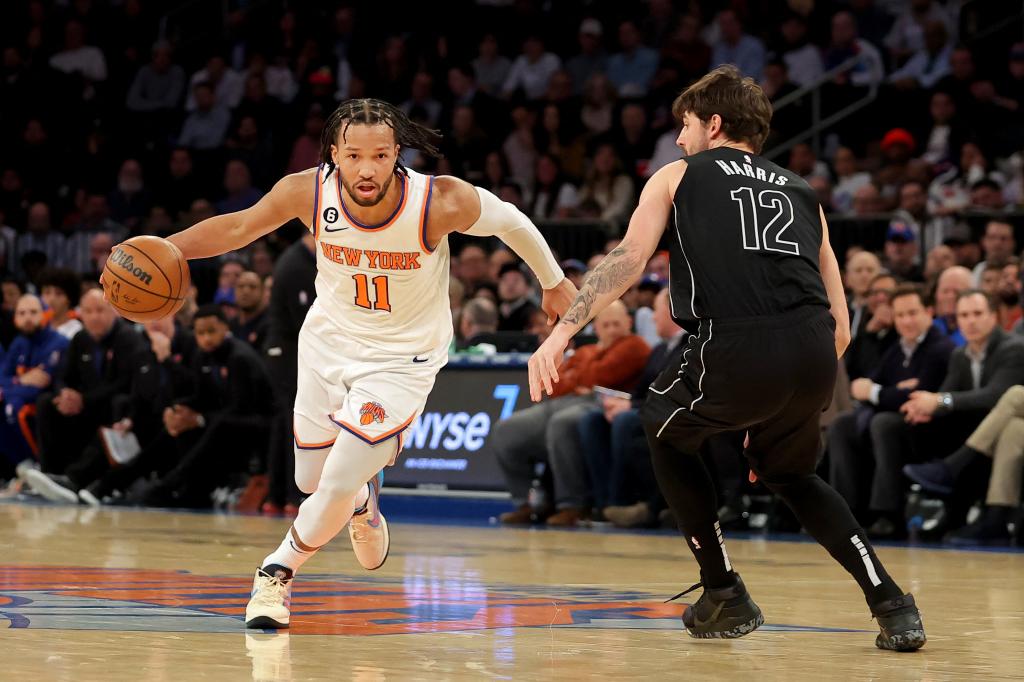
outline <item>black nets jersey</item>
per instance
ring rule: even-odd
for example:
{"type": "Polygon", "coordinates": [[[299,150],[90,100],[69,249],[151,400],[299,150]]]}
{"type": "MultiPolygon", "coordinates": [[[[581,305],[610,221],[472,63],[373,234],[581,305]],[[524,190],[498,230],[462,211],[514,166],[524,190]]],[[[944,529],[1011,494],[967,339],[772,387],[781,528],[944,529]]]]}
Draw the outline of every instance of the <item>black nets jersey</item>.
{"type": "Polygon", "coordinates": [[[822,229],[817,198],[807,183],[797,175],[757,155],[728,147],[719,147],[686,158],[687,168],[675,194],[672,220],[668,226],[671,258],[671,302],[673,318],[686,329],[697,329],[695,321],[703,319],[740,319],[778,315],[807,305],[829,307],[819,265],[822,229]]]}

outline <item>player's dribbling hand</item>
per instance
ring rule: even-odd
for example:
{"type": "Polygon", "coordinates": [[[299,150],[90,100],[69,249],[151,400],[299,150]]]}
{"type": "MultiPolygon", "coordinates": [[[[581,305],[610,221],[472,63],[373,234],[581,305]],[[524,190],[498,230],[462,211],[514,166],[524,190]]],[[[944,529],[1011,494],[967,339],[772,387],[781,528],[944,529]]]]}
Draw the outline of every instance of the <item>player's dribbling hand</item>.
{"type": "Polygon", "coordinates": [[[563,278],[554,288],[544,290],[541,304],[542,310],[548,315],[548,324],[553,325],[565,314],[579,292],[574,284],[567,278],[563,278]]]}
{"type": "Polygon", "coordinates": [[[557,325],[549,337],[530,358],[528,365],[528,370],[531,400],[538,403],[545,392],[550,396],[553,391],[553,384],[559,381],[557,368],[561,365],[565,349],[571,336],[568,332],[568,328],[564,325],[557,325]]]}

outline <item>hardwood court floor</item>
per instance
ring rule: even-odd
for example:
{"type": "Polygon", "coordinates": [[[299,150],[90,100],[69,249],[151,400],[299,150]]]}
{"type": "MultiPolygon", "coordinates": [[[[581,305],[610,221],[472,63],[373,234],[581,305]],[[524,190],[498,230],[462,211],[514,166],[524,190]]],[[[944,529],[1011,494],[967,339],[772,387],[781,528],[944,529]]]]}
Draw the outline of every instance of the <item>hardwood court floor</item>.
{"type": "Polygon", "coordinates": [[[566,679],[877,680],[1020,679],[1024,674],[1024,554],[893,548],[880,549],[892,575],[919,598],[929,636],[928,645],[915,655],[875,650],[875,628],[853,582],[815,544],[730,540],[729,553],[766,615],[767,625],[750,636],[730,642],[690,640],[677,620],[684,606],[661,601],[694,582],[698,571],[680,539],[668,535],[542,531],[392,523],[392,555],[380,572],[364,573],[352,557],[346,532],[311,562],[295,584],[292,631],[287,635],[245,634],[241,619],[255,565],[279,540],[289,521],[268,518],[0,504],[0,625],[3,656],[0,679],[35,681],[321,680],[566,679]]]}

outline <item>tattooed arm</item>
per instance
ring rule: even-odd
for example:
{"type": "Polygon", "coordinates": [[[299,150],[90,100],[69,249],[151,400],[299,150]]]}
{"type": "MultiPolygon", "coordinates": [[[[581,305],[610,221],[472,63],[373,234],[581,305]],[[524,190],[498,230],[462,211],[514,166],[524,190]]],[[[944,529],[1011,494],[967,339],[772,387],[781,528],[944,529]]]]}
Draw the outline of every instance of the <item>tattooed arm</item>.
{"type": "Polygon", "coordinates": [[[531,396],[535,402],[540,400],[542,391],[552,394],[552,382],[558,382],[557,369],[569,340],[602,310],[619,297],[640,277],[649,259],[656,249],[672,211],[673,197],[686,167],[685,161],[677,161],[659,170],[646,184],[623,241],[604,258],[587,277],[575,299],[562,319],[555,327],[548,339],[531,358],[529,365],[531,396]]]}

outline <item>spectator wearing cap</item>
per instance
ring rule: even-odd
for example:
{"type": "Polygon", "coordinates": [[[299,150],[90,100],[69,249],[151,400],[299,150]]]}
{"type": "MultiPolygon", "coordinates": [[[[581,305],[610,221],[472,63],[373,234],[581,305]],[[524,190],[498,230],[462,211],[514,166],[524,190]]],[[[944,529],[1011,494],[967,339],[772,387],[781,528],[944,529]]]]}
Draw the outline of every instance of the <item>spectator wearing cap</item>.
{"type": "Polygon", "coordinates": [[[879,187],[884,200],[892,207],[896,205],[898,192],[903,183],[909,179],[908,174],[909,165],[916,143],[911,133],[903,128],[895,128],[888,131],[884,136],[880,144],[883,158],[883,165],[875,175],[874,180],[879,187]]]}
{"type": "Polygon", "coordinates": [[[885,71],[880,53],[874,45],[858,36],[858,27],[854,17],[849,11],[840,11],[833,16],[831,24],[831,40],[825,52],[824,59],[826,72],[854,57],[859,58],[854,66],[847,72],[837,77],[837,84],[864,87],[882,82],[885,71]]]}
{"type": "Polygon", "coordinates": [[[196,86],[201,83],[209,84],[213,92],[213,99],[216,104],[226,110],[232,110],[239,104],[244,92],[244,82],[241,74],[229,67],[224,57],[218,54],[213,54],[207,61],[205,67],[194,73],[189,82],[190,92],[185,107],[189,113],[200,109],[200,104],[196,96],[196,86]]]}
{"type": "Polygon", "coordinates": [[[82,324],[75,309],[78,304],[81,292],[81,280],[74,271],[64,268],[47,268],[41,272],[38,282],[42,301],[47,307],[43,314],[42,323],[58,332],[70,341],[82,328],[82,324]]]}
{"type": "Polygon", "coordinates": [[[984,254],[984,260],[977,264],[972,273],[974,286],[980,286],[982,274],[986,268],[991,264],[997,265],[1001,267],[1006,265],[1010,258],[1014,256],[1017,248],[1013,225],[1007,221],[995,219],[989,221],[986,225],[984,234],[981,243],[984,254]]]}
{"type": "Polygon", "coordinates": [[[533,312],[537,307],[531,297],[531,292],[527,276],[519,263],[507,263],[500,268],[498,281],[499,311],[498,331],[523,331],[526,327],[533,312]]]}
{"type": "Polygon", "coordinates": [[[601,22],[593,17],[582,20],[578,33],[579,52],[568,60],[565,67],[572,78],[575,94],[582,94],[585,83],[594,73],[604,73],[607,67],[608,57],[602,45],[603,29],[601,22]]]}
{"type": "Polygon", "coordinates": [[[572,258],[563,261],[560,265],[564,274],[577,288],[581,287],[587,273],[587,268],[585,263],[578,259],[572,258]]]}
{"type": "Polygon", "coordinates": [[[557,55],[546,51],[543,39],[538,35],[531,35],[523,42],[523,52],[512,64],[510,71],[502,89],[503,95],[507,98],[520,91],[530,100],[540,99],[545,94],[549,81],[554,73],[561,68],[561,60],[557,55]]]}
{"type": "Polygon", "coordinates": [[[607,74],[620,97],[642,97],[646,95],[657,70],[658,62],[658,55],[656,51],[642,44],[640,31],[634,22],[628,20],[619,24],[618,37],[620,51],[612,55],[608,61],[607,74]]]}
{"type": "Polygon", "coordinates": [[[201,81],[192,86],[195,105],[194,109],[186,118],[177,141],[179,146],[199,150],[212,150],[218,148],[223,144],[230,122],[230,112],[216,101],[212,84],[201,81]]]}
{"type": "Polygon", "coordinates": [[[725,64],[734,64],[745,75],[759,81],[761,77],[765,62],[765,48],[762,41],[744,32],[742,23],[735,10],[725,9],[716,16],[721,39],[713,46],[710,66],[714,67],[725,64]]]}
{"type": "Polygon", "coordinates": [[[887,270],[901,280],[913,282],[923,282],[923,272],[917,263],[920,255],[918,239],[911,224],[904,219],[897,217],[890,221],[886,234],[886,239],[884,247],[884,263],[887,270]]]}

